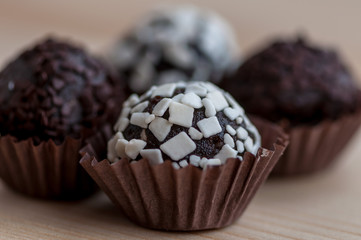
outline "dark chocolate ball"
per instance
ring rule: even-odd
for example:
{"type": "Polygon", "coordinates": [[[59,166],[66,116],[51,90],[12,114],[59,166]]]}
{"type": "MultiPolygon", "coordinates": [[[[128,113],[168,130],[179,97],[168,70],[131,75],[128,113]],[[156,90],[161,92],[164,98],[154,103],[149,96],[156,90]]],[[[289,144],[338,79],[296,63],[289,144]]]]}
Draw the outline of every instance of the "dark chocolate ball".
{"type": "Polygon", "coordinates": [[[277,41],[265,49],[256,54],[247,60],[232,77],[224,80],[221,84],[223,88],[231,93],[247,112],[255,114],[276,122],[286,118],[292,125],[305,124],[314,124],[325,119],[336,119],[345,114],[354,112],[360,103],[360,93],[350,72],[335,51],[320,48],[312,46],[303,39],[299,39],[295,41],[277,41]]]}
{"type": "Polygon", "coordinates": [[[234,70],[238,65],[237,61],[239,52],[233,32],[226,22],[220,17],[214,13],[193,7],[175,7],[160,9],[152,12],[141,20],[137,26],[126,36],[119,41],[112,49],[110,56],[111,61],[127,81],[129,89],[133,92],[139,94],[143,93],[152,86],[166,83],[184,81],[209,81],[218,82],[223,75],[234,70]]]}
{"type": "Polygon", "coordinates": [[[48,39],[23,52],[13,61],[8,64],[0,73],[0,135],[10,134],[20,140],[32,138],[36,144],[51,139],[57,143],[61,143],[66,136],[79,137],[85,129],[95,130],[108,121],[113,122],[120,109],[115,108],[124,97],[123,88],[119,79],[113,75],[101,61],[89,55],[82,49],[65,42],[58,41],[53,39],[48,39]]]}

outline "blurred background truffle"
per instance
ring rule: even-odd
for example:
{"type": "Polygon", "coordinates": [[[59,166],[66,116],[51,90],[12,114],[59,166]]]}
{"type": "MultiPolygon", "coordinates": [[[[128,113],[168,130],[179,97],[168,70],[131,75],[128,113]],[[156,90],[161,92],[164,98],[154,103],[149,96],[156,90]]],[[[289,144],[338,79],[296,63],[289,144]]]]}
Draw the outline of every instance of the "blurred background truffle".
{"type": "Polygon", "coordinates": [[[221,17],[210,11],[191,6],[173,7],[160,8],[151,12],[146,16],[130,31],[126,37],[122,37],[115,45],[111,51],[110,58],[115,67],[127,80],[129,89],[133,92],[140,94],[144,92],[153,85],[157,85],[171,82],[186,81],[209,81],[218,82],[223,75],[236,67],[238,62],[239,52],[237,42],[230,27],[221,17]]]}
{"type": "Polygon", "coordinates": [[[314,46],[300,38],[295,40],[278,40],[248,59],[244,63],[232,77],[224,80],[221,84],[223,88],[231,93],[247,112],[258,115],[275,122],[286,119],[293,125],[306,124],[314,124],[326,119],[336,119],[347,114],[355,112],[360,105],[360,92],[350,71],[338,54],[333,50],[314,46]]]}

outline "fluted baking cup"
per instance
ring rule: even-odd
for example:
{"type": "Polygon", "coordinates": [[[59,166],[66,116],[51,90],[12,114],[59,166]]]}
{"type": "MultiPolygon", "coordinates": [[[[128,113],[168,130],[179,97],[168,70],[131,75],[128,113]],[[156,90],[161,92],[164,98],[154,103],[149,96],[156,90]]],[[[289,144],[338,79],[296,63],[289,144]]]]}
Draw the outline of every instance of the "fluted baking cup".
{"type": "Polygon", "coordinates": [[[62,144],[58,145],[51,140],[43,142],[39,145],[34,145],[33,140],[29,139],[21,141],[17,141],[14,137],[7,135],[0,137],[0,178],[11,188],[28,196],[52,199],[65,199],[63,200],[78,199],[87,196],[94,192],[97,188],[94,182],[79,164],[80,155],[79,150],[84,144],[84,140],[67,137],[62,144]]]}
{"type": "Polygon", "coordinates": [[[154,229],[185,231],[210,229],[224,227],[234,222],[244,211],[258,189],[267,177],[284,150],[288,142],[287,137],[279,127],[258,119],[257,126],[265,142],[264,146],[270,146],[270,149],[260,148],[256,156],[246,152],[242,161],[238,159],[228,159],[224,165],[207,167],[204,171],[191,165],[178,170],[173,168],[170,161],[166,161],[162,164],[153,166],[145,159],[131,164],[125,159],[112,164],[106,159],[99,162],[92,147],[97,144],[96,139],[82,149],[83,155],[80,163],[115,204],[119,206],[127,217],[139,225],[154,229]]]}
{"type": "Polygon", "coordinates": [[[289,176],[312,173],[326,168],[334,163],[342,149],[345,147],[359,127],[361,122],[361,111],[358,112],[333,121],[329,120],[326,120],[314,126],[302,126],[290,127],[287,131],[290,137],[290,143],[284,154],[280,159],[273,170],[271,176],[289,176]]]}

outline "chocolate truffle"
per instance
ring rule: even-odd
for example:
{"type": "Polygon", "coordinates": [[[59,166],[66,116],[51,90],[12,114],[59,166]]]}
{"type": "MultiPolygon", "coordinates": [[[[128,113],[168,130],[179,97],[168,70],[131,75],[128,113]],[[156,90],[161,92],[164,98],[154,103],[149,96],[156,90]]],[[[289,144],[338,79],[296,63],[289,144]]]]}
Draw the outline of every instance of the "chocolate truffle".
{"type": "Polygon", "coordinates": [[[237,68],[238,48],[234,35],[227,23],[215,13],[191,7],[174,7],[172,8],[162,8],[151,13],[146,17],[125,37],[121,39],[112,50],[110,58],[115,67],[127,79],[128,85],[131,91],[139,94],[143,93],[152,86],[166,83],[182,81],[206,81],[210,80],[216,82],[226,73],[237,68]]]}
{"type": "Polygon", "coordinates": [[[260,135],[255,127],[246,116],[242,107],[227,93],[210,83],[204,82],[195,82],[189,83],[181,82],[161,85],[157,87],[153,87],[140,97],[133,95],[124,103],[122,112],[114,128],[116,132],[108,143],[108,161],[115,162],[123,158],[132,161],[136,161],[142,158],[148,159],[151,164],[159,164],[169,159],[175,168],[185,167],[189,164],[202,168],[211,165],[221,165],[229,158],[237,158],[241,160],[246,151],[255,154],[260,146],[260,135]]]}
{"type": "Polygon", "coordinates": [[[32,138],[35,144],[52,139],[55,143],[60,144],[66,136],[79,137],[84,129],[94,130],[107,122],[116,120],[117,109],[113,109],[117,103],[122,101],[123,97],[121,83],[105,66],[101,61],[89,55],[82,49],[67,43],[52,39],[48,39],[25,51],[13,61],[8,64],[0,73],[0,131],[3,136],[9,134],[20,140],[32,138]]]}
{"type": "Polygon", "coordinates": [[[346,114],[354,112],[359,104],[359,91],[350,72],[335,51],[312,46],[303,39],[299,39],[295,41],[278,41],[248,59],[231,78],[226,79],[222,84],[223,88],[231,93],[247,112],[275,121],[287,119],[291,125],[308,124],[315,124],[325,119],[336,119],[346,114]]]}

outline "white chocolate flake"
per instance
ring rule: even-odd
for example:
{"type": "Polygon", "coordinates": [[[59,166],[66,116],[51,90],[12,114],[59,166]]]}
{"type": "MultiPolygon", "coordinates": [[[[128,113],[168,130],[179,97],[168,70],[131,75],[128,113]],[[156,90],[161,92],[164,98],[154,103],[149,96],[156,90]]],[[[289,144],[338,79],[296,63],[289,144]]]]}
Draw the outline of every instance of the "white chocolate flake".
{"type": "Polygon", "coordinates": [[[234,148],[235,146],[234,140],[233,139],[230,134],[226,133],[225,135],[224,133],[224,143],[229,145],[230,147],[234,148]]]}
{"type": "Polygon", "coordinates": [[[181,159],[192,152],[196,149],[196,145],[191,138],[189,138],[187,134],[184,132],[182,132],[160,145],[160,149],[166,154],[173,160],[179,160],[181,159]]]}
{"type": "Polygon", "coordinates": [[[179,166],[183,168],[187,166],[188,166],[188,162],[186,160],[182,160],[179,162],[179,166]]]}
{"type": "Polygon", "coordinates": [[[181,168],[180,167],[178,163],[176,162],[172,162],[172,164],[173,168],[177,170],[181,168]]]}
{"type": "Polygon", "coordinates": [[[185,90],[185,94],[190,93],[194,93],[201,97],[205,97],[207,93],[207,89],[201,86],[200,84],[196,83],[192,83],[187,86],[185,90]]]}
{"type": "Polygon", "coordinates": [[[223,92],[218,91],[215,91],[208,93],[206,96],[213,104],[216,110],[216,111],[220,111],[229,106],[228,103],[222,93],[223,92]]]}
{"type": "Polygon", "coordinates": [[[124,102],[123,106],[126,107],[132,108],[134,106],[140,102],[139,96],[137,94],[133,94],[124,102]]]}
{"type": "Polygon", "coordinates": [[[125,152],[127,156],[131,159],[136,159],[140,152],[146,145],[147,144],[145,141],[137,139],[131,139],[125,146],[125,152]]]}
{"type": "Polygon", "coordinates": [[[222,148],[222,149],[213,157],[221,160],[222,164],[224,164],[228,158],[235,158],[237,155],[237,151],[233,149],[227,144],[225,144],[222,148]]]}
{"type": "Polygon", "coordinates": [[[160,117],[156,117],[151,123],[150,122],[149,129],[156,138],[161,142],[165,139],[170,131],[173,124],[169,122],[169,121],[165,119],[160,117]]]}
{"type": "Polygon", "coordinates": [[[140,151],[140,155],[144,158],[149,160],[150,165],[155,165],[160,164],[164,162],[161,151],[158,149],[144,149],[140,151]]]}
{"type": "Polygon", "coordinates": [[[118,139],[115,145],[115,151],[118,157],[122,159],[123,158],[127,158],[127,156],[125,152],[125,148],[126,146],[129,142],[127,140],[123,139],[118,139]]]}
{"type": "Polygon", "coordinates": [[[206,167],[208,160],[207,158],[202,158],[199,162],[199,166],[204,169],[206,167]]]}
{"type": "Polygon", "coordinates": [[[236,135],[236,131],[232,126],[228,125],[226,127],[226,131],[231,135],[233,136],[236,135]]]}
{"type": "Polygon", "coordinates": [[[237,150],[239,153],[243,153],[244,151],[244,145],[242,141],[237,140],[236,143],[237,150]]]}
{"type": "Polygon", "coordinates": [[[211,100],[207,98],[203,98],[205,99],[202,99],[202,104],[204,105],[205,109],[205,116],[207,117],[211,117],[216,115],[216,110],[211,100]]]}
{"type": "Polygon", "coordinates": [[[146,123],[146,119],[148,118],[150,114],[147,112],[143,113],[133,113],[131,116],[130,123],[134,125],[138,126],[142,128],[147,128],[148,124],[146,123]]]}
{"type": "Polygon", "coordinates": [[[170,98],[164,98],[156,104],[153,109],[152,114],[154,114],[156,116],[163,116],[172,101],[170,98]]]}
{"type": "Polygon", "coordinates": [[[247,138],[244,143],[245,149],[249,152],[254,153],[253,141],[252,138],[248,137],[247,138]]]}
{"type": "Polygon", "coordinates": [[[117,131],[124,131],[129,124],[129,119],[124,117],[121,117],[121,119],[120,117],[114,127],[114,130],[117,131]]]}
{"type": "Polygon", "coordinates": [[[201,159],[199,156],[195,155],[191,155],[189,158],[190,164],[194,165],[194,166],[198,167],[201,159]]]}
{"type": "Polygon", "coordinates": [[[134,107],[131,109],[131,113],[138,112],[143,112],[146,107],[148,106],[149,102],[150,101],[144,101],[146,102],[142,102],[138,104],[134,107]]]}
{"type": "Polygon", "coordinates": [[[194,93],[190,92],[192,93],[187,93],[182,97],[181,102],[182,103],[191,107],[196,108],[194,109],[198,109],[202,107],[203,107],[202,101],[200,97],[194,93]]]}
{"type": "Polygon", "coordinates": [[[199,131],[196,129],[192,127],[190,129],[189,127],[188,133],[193,140],[199,140],[203,138],[203,134],[199,131]]]}
{"type": "Polygon", "coordinates": [[[222,164],[221,160],[216,158],[212,158],[214,159],[209,159],[207,162],[207,166],[218,166],[222,164]]]}
{"type": "Polygon", "coordinates": [[[193,114],[194,110],[193,108],[183,104],[175,102],[171,102],[170,106],[169,107],[169,122],[185,127],[190,127],[192,126],[193,114]]]}
{"type": "Polygon", "coordinates": [[[155,115],[154,114],[150,114],[145,120],[145,123],[148,124],[152,122],[155,118],[155,115]]]}
{"type": "Polygon", "coordinates": [[[244,140],[248,137],[248,133],[247,130],[242,127],[240,127],[236,130],[237,132],[237,137],[242,140],[244,140]]]}
{"type": "Polygon", "coordinates": [[[213,117],[203,119],[197,122],[197,125],[203,134],[204,137],[207,138],[213,135],[220,133],[222,130],[222,129],[217,118],[218,117],[213,116],[213,117]]]}
{"type": "Polygon", "coordinates": [[[183,93],[179,93],[181,94],[178,94],[171,99],[175,102],[176,102],[180,103],[182,98],[183,98],[184,94],[183,93]]]}
{"type": "Polygon", "coordinates": [[[177,84],[173,83],[168,83],[170,84],[164,84],[160,86],[159,86],[153,90],[152,94],[152,98],[156,96],[167,97],[171,97],[173,95],[175,88],[176,90],[177,84]]]}
{"type": "Polygon", "coordinates": [[[236,123],[239,125],[243,122],[243,118],[241,117],[239,117],[236,119],[236,123]]]}
{"type": "Polygon", "coordinates": [[[234,120],[240,115],[240,112],[237,110],[233,108],[228,107],[226,108],[225,108],[223,112],[224,112],[224,113],[229,119],[233,121],[234,120]]]}

